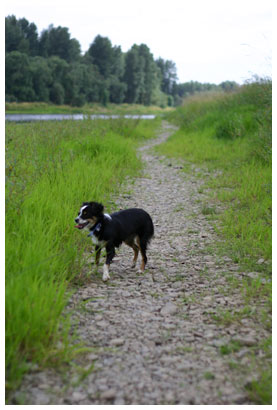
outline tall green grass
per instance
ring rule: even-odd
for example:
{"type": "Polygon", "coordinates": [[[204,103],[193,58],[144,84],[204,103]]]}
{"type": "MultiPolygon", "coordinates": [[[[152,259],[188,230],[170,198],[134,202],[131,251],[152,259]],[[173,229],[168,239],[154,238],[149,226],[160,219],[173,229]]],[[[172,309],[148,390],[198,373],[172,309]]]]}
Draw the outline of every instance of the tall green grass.
{"type": "Polygon", "coordinates": [[[14,388],[28,368],[30,362],[44,363],[50,360],[58,361],[57,342],[64,346],[68,344],[68,335],[62,314],[68,298],[68,285],[79,274],[82,262],[80,255],[89,244],[85,237],[74,230],[74,219],[82,201],[91,200],[101,201],[106,204],[110,196],[118,190],[125,177],[135,175],[140,171],[141,164],[136,155],[135,148],[140,141],[153,136],[153,130],[158,125],[156,121],[123,120],[101,121],[86,120],[79,122],[70,121],[21,124],[7,124],[6,129],[6,376],[8,389],[14,388]]]}
{"type": "MultiPolygon", "coordinates": [[[[267,331],[271,330],[271,270],[272,248],[272,132],[272,85],[270,80],[260,80],[245,85],[235,94],[197,96],[186,101],[184,105],[168,115],[169,119],[179,125],[180,129],[163,144],[156,148],[163,154],[175,157],[180,157],[189,162],[200,164],[210,171],[211,176],[206,183],[210,193],[209,202],[213,204],[213,209],[222,209],[219,214],[212,213],[221,241],[217,244],[246,270],[260,272],[257,278],[236,281],[236,287],[241,290],[247,310],[255,309],[255,322],[258,327],[267,331]]],[[[271,347],[269,343],[264,343],[264,347],[260,347],[264,360],[256,355],[257,347],[252,357],[254,367],[260,376],[254,380],[246,386],[250,399],[259,404],[271,404],[271,347]]],[[[203,213],[207,214],[207,206],[203,206],[203,213]]]]}
{"type": "Polygon", "coordinates": [[[168,115],[169,119],[180,125],[180,129],[164,144],[158,147],[159,151],[167,155],[181,157],[188,161],[195,162],[205,165],[208,169],[221,171],[209,183],[215,192],[214,199],[219,202],[225,204],[226,209],[221,216],[221,231],[226,238],[236,260],[246,264],[253,269],[261,269],[271,272],[271,264],[257,265],[257,261],[262,258],[270,262],[272,249],[271,226],[271,184],[272,180],[271,151],[272,132],[271,125],[271,81],[261,81],[243,86],[238,93],[225,95],[217,94],[192,98],[174,112],[168,115]]]}

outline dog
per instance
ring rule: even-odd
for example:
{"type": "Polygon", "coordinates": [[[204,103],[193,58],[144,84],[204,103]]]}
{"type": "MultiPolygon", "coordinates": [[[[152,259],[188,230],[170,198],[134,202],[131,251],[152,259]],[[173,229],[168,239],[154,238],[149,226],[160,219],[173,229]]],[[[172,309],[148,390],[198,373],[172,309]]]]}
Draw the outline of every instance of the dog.
{"type": "Polygon", "coordinates": [[[109,271],[111,263],[115,255],[115,248],[118,248],[123,242],[132,248],[134,253],[132,268],[136,266],[137,259],[140,251],[142,260],[139,272],[143,272],[147,261],[146,251],[149,243],[154,234],[154,229],[153,222],[149,214],[142,209],[136,208],[121,210],[110,215],[104,212],[104,207],[101,203],[95,202],[84,202],[81,207],[75,221],[78,225],[74,226],[80,230],[90,231],[88,235],[92,240],[95,246],[95,263],[97,267],[99,264],[101,249],[105,247],[106,251],[106,259],[103,268],[103,273],[102,280],[106,281],[110,279],[109,271]]]}

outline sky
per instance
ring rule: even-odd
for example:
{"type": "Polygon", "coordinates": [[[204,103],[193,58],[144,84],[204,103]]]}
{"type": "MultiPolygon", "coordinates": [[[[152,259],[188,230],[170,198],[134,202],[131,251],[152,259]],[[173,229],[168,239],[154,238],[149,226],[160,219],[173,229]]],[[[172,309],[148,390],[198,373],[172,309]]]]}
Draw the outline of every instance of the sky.
{"type": "Polygon", "coordinates": [[[190,81],[208,82],[217,84],[228,80],[237,82],[241,84],[257,75],[261,77],[271,76],[272,30],[272,0],[135,0],[11,0],[6,0],[4,10],[6,16],[13,14],[19,19],[25,17],[28,21],[36,24],[39,34],[51,24],[68,28],[72,38],[76,38],[80,42],[82,52],[86,52],[97,35],[108,37],[114,45],[121,46],[122,51],[126,52],[135,44],[146,44],[155,58],[161,57],[165,60],[175,61],[179,83],[190,81]]]}

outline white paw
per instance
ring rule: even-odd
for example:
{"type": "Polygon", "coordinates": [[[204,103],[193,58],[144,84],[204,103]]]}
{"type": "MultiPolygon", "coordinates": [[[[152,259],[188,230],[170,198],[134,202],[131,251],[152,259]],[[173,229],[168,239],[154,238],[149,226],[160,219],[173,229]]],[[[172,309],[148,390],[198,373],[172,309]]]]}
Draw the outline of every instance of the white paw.
{"type": "Polygon", "coordinates": [[[110,279],[109,272],[109,270],[108,265],[104,264],[103,270],[103,274],[102,279],[104,281],[106,281],[110,279]]]}
{"type": "Polygon", "coordinates": [[[110,276],[108,275],[103,274],[102,279],[104,282],[109,280],[110,278],[110,276]]]}

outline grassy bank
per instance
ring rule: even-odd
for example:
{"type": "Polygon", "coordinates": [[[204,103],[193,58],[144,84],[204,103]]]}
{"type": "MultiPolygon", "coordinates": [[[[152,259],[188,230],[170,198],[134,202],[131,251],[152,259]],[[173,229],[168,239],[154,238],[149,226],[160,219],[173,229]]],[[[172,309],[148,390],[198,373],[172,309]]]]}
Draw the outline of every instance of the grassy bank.
{"type": "Polygon", "coordinates": [[[269,262],[271,261],[271,198],[271,84],[266,82],[247,85],[238,93],[229,95],[199,96],[191,99],[185,105],[169,115],[169,119],[180,125],[180,130],[164,144],[158,148],[161,152],[171,156],[178,156],[190,162],[202,164],[211,171],[219,171],[209,184],[214,190],[214,200],[226,205],[226,209],[221,216],[221,230],[228,242],[235,260],[248,266],[266,272],[271,272],[270,264],[257,265],[257,261],[262,258],[269,262]]]}
{"type": "Polygon", "coordinates": [[[114,104],[110,103],[105,106],[96,103],[86,104],[81,107],[74,107],[67,105],[57,105],[44,103],[40,102],[32,103],[25,102],[27,103],[6,103],[5,108],[6,114],[75,114],[79,113],[90,114],[112,114],[116,115],[141,114],[154,114],[159,115],[173,111],[173,108],[168,107],[164,108],[156,106],[146,106],[139,104],[114,104]]]}
{"type": "Polygon", "coordinates": [[[56,363],[67,356],[70,350],[68,338],[67,319],[62,314],[67,301],[69,284],[78,277],[81,267],[83,250],[90,245],[85,235],[80,235],[73,227],[77,211],[84,200],[97,200],[106,204],[111,195],[115,193],[126,176],[137,175],[141,166],[134,149],[141,140],[152,137],[158,120],[152,121],[127,120],[97,121],[80,121],[71,121],[6,125],[6,376],[8,389],[13,389],[32,363],[56,363]]]}
{"type": "MultiPolygon", "coordinates": [[[[220,240],[216,245],[216,252],[220,250],[228,254],[244,270],[252,273],[250,277],[239,282],[229,277],[230,283],[242,292],[248,312],[255,306],[255,318],[257,325],[269,331],[271,327],[271,280],[272,234],[271,216],[272,204],[272,173],[271,150],[272,131],[271,81],[261,81],[243,86],[236,94],[197,96],[186,101],[184,105],[168,115],[169,119],[181,127],[166,143],[156,148],[163,154],[184,159],[187,165],[186,170],[190,170],[190,164],[200,164],[201,169],[209,171],[210,176],[206,178],[201,192],[208,194],[203,204],[202,212],[214,221],[220,240]]],[[[272,351],[268,339],[260,350],[265,359],[264,363],[253,353],[253,362],[259,367],[260,379],[249,386],[249,396],[259,404],[271,404],[271,369],[267,364],[272,351]]],[[[218,319],[221,324],[226,322],[223,311],[218,319]]],[[[229,320],[235,320],[235,314],[229,312],[229,320]]]]}

